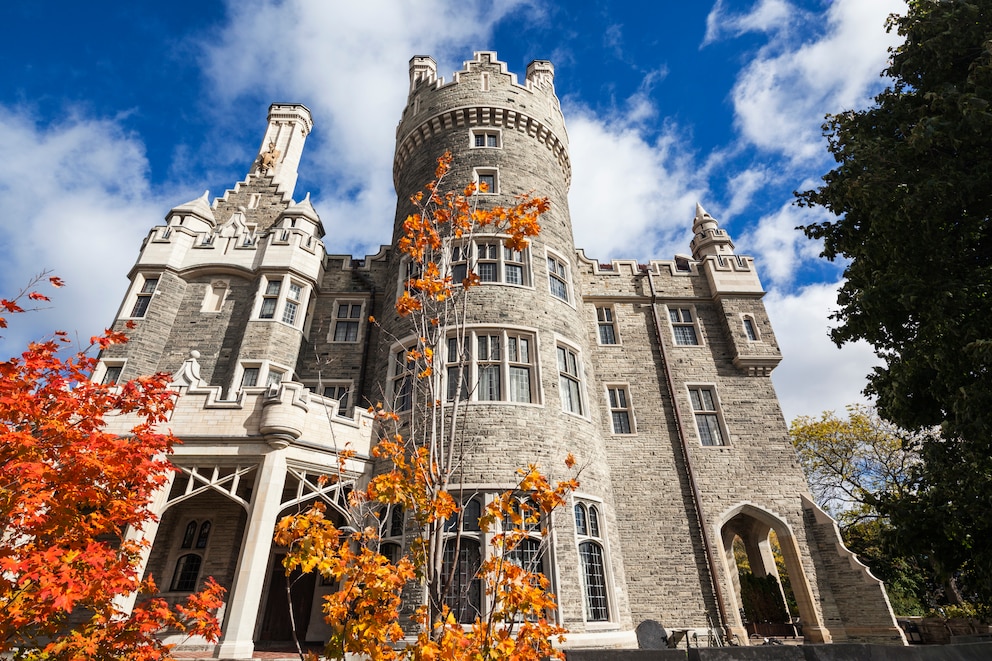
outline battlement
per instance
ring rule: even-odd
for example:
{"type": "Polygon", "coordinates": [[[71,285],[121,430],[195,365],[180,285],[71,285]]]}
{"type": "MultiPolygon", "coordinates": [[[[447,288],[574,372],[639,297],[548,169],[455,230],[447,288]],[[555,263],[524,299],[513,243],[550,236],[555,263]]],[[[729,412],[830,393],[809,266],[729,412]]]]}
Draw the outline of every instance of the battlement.
{"type": "Polygon", "coordinates": [[[462,70],[454,74],[451,83],[437,76],[436,62],[428,56],[416,56],[410,60],[410,91],[407,105],[397,128],[397,139],[393,173],[395,185],[399,191],[399,179],[404,167],[423,144],[436,137],[462,128],[489,127],[502,131],[520,132],[548,148],[564,174],[566,186],[570,183],[571,173],[567,135],[559,101],[554,92],[554,66],[547,60],[535,60],[528,65],[524,82],[520,83],[516,74],[508,70],[506,63],[498,60],[495,51],[475,52],[475,59],[466,61],[462,70]]]}

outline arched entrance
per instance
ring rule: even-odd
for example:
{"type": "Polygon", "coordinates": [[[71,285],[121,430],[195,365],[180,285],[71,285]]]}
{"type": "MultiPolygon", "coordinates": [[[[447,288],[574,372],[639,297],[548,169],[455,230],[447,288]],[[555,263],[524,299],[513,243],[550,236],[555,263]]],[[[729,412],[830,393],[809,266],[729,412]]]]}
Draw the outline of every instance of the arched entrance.
{"type": "Polygon", "coordinates": [[[785,577],[780,573],[773,548],[773,536],[777,539],[785,571],[802,628],[801,633],[808,642],[828,642],[829,638],[814,605],[812,594],[796,541],[791,529],[782,519],[759,507],[749,504],[742,504],[728,511],[721,519],[719,534],[722,546],[727,586],[736,606],[731,614],[731,629],[743,640],[749,636],[743,617],[744,605],[743,593],[748,588],[751,594],[765,594],[765,604],[757,608],[757,612],[776,614],[769,617],[780,620],[781,632],[788,633],[792,629],[783,627],[792,620],[788,612],[786,590],[783,585],[785,577]],[[751,576],[744,578],[751,584],[745,589],[738,567],[740,553],[745,557],[751,576]],[[735,556],[735,541],[739,552],[735,556]]]}

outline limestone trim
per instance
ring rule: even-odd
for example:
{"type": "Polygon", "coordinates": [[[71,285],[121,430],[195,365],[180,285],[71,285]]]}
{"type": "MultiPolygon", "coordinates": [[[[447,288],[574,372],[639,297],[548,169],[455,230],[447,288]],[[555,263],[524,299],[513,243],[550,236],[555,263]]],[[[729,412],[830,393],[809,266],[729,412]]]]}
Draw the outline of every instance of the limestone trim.
{"type": "Polygon", "coordinates": [[[257,468],[257,464],[243,465],[238,465],[223,471],[219,465],[208,466],[204,468],[205,472],[201,473],[201,466],[197,464],[188,467],[180,464],[175,466],[178,472],[188,476],[187,484],[182,494],[169,497],[163,508],[163,512],[177,504],[211,490],[221,494],[240,505],[246,512],[250,510],[251,502],[241,497],[237,493],[243,478],[251,475],[257,468]]]}
{"type": "Polygon", "coordinates": [[[426,118],[397,139],[397,146],[394,157],[393,174],[394,186],[399,190],[399,176],[405,165],[417,148],[433,137],[457,128],[490,127],[523,133],[544,145],[553,153],[565,178],[565,188],[569,187],[571,179],[571,164],[567,149],[567,142],[561,139],[553,129],[538,119],[516,109],[485,105],[467,105],[453,108],[426,118]]]}

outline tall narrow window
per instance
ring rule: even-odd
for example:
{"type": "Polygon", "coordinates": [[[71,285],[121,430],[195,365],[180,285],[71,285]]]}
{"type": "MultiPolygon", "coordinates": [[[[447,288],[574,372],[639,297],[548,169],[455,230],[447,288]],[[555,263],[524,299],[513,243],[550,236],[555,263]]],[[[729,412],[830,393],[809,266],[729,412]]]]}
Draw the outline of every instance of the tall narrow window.
{"type": "Polygon", "coordinates": [[[699,344],[692,312],[691,308],[681,308],[669,307],[669,314],[676,344],[681,345],[697,345],[699,344]]]}
{"type": "Polygon", "coordinates": [[[476,270],[481,282],[497,282],[499,279],[499,265],[498,261],[500,245],[499,242],[477,243],[477,255],[476,270]]]}
{"type": "Polygon", "coordinates": [[[618,434],[628,434],[632,433],[631,417],[630,411],[629,394],[626,386],[610,386],[608,389],[608,395],[613,433],[618,434]]]}
{"type": "Polygon", "coordinates": [[[478,575],[482,562],[480,543],[476,539],[463,538],[458,542],[457,557],[455,539],[448,540],[444,545],[443,568],[442,576],[453,576],[445,597],[445,602],[458,622],[463,623],[471,623],[481,614],[482,602],[482,581],[478,575]]]}
{"type": "Polygon", "coordinates": [[[481,401],[500,401],[502,397],[501,380],[501,362],[502,356],[500,339],[501,335],[477,335],[478,349],[478,389],[477,398],[481,401]]]}
{"type": "Polygon", "coordinates": [[[359,337],[359,332],[361,323],[363,306],[362,302],[350,301],[337,301],[336,306],[333,336],[333,342],[357,342],[359,337]]]}
{"type": "Polygon", "coordinates": [[[259,319],[270,319],[274,318],[280,292],[281,288],[281,281],[277,280],[270,280],[266,282],[266,287],[259,314],[259,319]]]}
{"type": "Polygon", "coordinates": [[[581,398],[579,363],[575,353],[567,347],[559,346],[557,350],[560,392],[564,411],[581,415],[584,413],[581,398]]]}
{"type": "Polygon", "coordinates": [[[289,286],[286,299],[283,310],[282,321],[288,324],[295,325],[300,305],[302,290],[302,286],[296,283],[291,282],[289,286]]]}
{"type": "Polygon", "coordinates": [[[132,309],[130,316],[136,318],[144,317],[148,309],[152,296],[157,288],[158,278],[144,278],[141,289],[137,292],[135,303],[132,309]]]}
{"type": "Polygon", "coordinates": [[[596,306],[598,325],[598,330],[599,344],[604,345],[612,345],[617,344],[617,335],[614,317],[614,309],[610,306],[596,306]]]}
{"type": "Polygon", "coordinates": [[[412,363],[407,360],[407,349],[401,348],[393,353],[391,373],[393,407],[395,411],[408,411],[412,408],[414,389],[414,377],[412,363]]]}
{"type": "Polygon", "coordinates": [[[725,444],[721,429],[719,409],[714,389],[706,387],[690,387],[689,392],[698,432],[703,446],[720,446],[725,444]]]}
{"type": "Polygon", "coordinates": [[[569,293],[567,269],[564,261],[549,255],[547,259],[549,278],[549,287],[552,295],[566,302],[570,300],[569,293]]]}
{"type": "Polygon", "coordinates": [[[526,284],[524,279],[525,269],[525,257],[522,251],[513,249],[508,247],[504,247],[504,259],[505,281],[509,284],[522,285],[526,284]]]}
{"type": "Polygon", "coordinates": [[[513,402],[531,403],[532,399],[531,377],[532,365],[530,351],[531,341],[527,336],[517,335],[508,335],[507,344],[509,368],[509,399],[513,402]]]}
{"type": "Polygon", "coordinates": [[[758,341],[759,337],[757,331],[753,318],[746,316],[743,319],[743,323],[746,335],[749,341],[758,341]]]}
{"type": "Polygon", "coordinates": [[[601,538],[600,520],[598,509],[593,505],[587,506],[581,503],[575,505],[576,532],[579,543],[579,553],[585,600],[585,613],[587,621],[608,621],[609,613],[605,558],[601,538]]]}

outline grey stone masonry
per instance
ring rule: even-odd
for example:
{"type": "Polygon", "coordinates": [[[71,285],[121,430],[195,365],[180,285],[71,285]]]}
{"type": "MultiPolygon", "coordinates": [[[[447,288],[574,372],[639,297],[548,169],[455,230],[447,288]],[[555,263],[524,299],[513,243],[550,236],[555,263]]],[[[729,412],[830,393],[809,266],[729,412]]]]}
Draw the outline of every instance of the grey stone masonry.
{"type": "MultiPolygon", "coordinates": [[[[780,547],[806,641],[904,644],[881,584],[841,545],[834,522],[812,504],[769,376],[783,358],[762,301],[763,291],[753,259],[736,253],[731,237],[697,204],[689,257],[599,262],[574,246],[568,201],[571,172],[567,136],[550,61],[534,60],[521,80],[492,52],[482,51],[445,83],[428,55],[411,58],[409,95],[397,128],[393,172],[397,198],[393,237],[377,254],[359,258],[325,251],[324,227],[309,198],[293,199],[305,139],[314,125],[305,105],[273,104],[259,152],[243,181],[210,202],[209,193],[172,209],[144,240],[114,325],[132,340],[104,351],[95,378],[120,365],[123,379],[162,370],[172,374],[178,404],[167,425],[183,442],[173,458],[178,472],[154,506],[161,523],[145,533],[153,543],[145,568],[175,600],[211,575],[229,589],[217,658],[249,658],[256,645],[290,638],[274,573],[281,551],[271,543],[276,518],[320,500],[341,509],[345,494],[382,468],[371,459],[372,418],[364,409],[377,401],[401,407],[402,375],[394,356],[416,339],[412,326],[394,310],[408,272],[397,245],[415,193],[433,178],[439,155],[452,153],[451,190],[475,181],[490,187],[477,197],[482,208],[514,204],[516,195],[532,192],[551,201],[539,235],[520,253],[504,250],[503,236],[447,237],[447,261],[459,254],[485,255],[475,266],[483,282],[468,292],[463,315],[470,349],[463,357],[470,379],[463,404],[462,497],[482,500],[516,482],[516,468],[532,463],[554,472],[572,452],[584,470],[568,511],[556,513],[543,566],[561,605],[556,618],[570,630],[565,646],[575,649],[636,648],[647,632],[680,631],[697,638],[726,637],[748,644],[734,544],[743,544],[752,572],[779,577],[774,549],[780,547]]],[[[326,636],[319,599],[334,587],[316,580],[296,588],[306,641],[326,636]]],[[[436,378],[446,385],[446,365],[438,365],[436,378]]],[[[479,533],[479,554],[492,553],[479,533]]],[[[126,434],[128,420],[113,422],[126,434]]]]}

